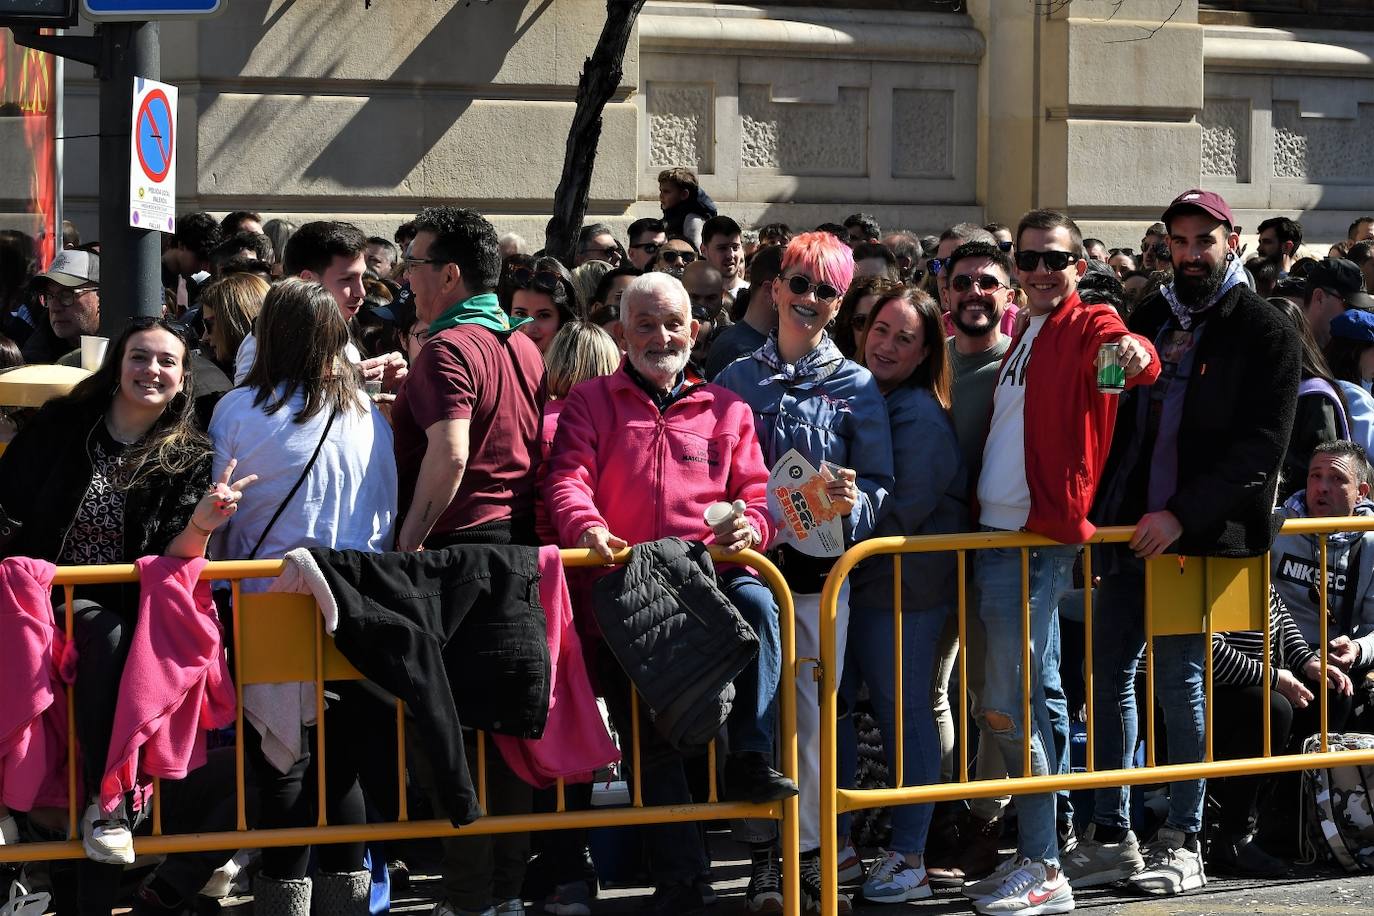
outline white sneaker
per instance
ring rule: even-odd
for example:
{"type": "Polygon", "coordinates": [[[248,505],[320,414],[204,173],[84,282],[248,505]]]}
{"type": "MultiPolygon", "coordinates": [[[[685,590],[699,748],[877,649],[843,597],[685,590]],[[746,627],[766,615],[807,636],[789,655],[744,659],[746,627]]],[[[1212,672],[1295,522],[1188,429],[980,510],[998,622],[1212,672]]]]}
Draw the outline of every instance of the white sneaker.
{"type": "Polygon", "coordinates": [[[991,874],[984,878],[974,881],[967,881],[962,885],[961,892],[965,897],[975,900],[986,896],[996,891],[1008,876],[1022,867],[1029,864],[1031,860],[1014,855],[1000,862],[991,874]]]}
{"type": "Polygon", "coordinates": [[[1069,882],[1061,868],[1051,880],[1044,863],[1036,861],[1027,863],[1010,874],[995,892],[976,901],[974,905],[978,913],[990,916],[994,914],[1017,914],[1021,916],[1033,916],[1068,913],[1074,909],[1074,899],[1069,882]]]}
{"type": "Polygon", "coordinates": [[[865,900],[876,903],[899,903],[932,897],[932,891],[925,868],[912,866],[908,863],[904,854],[895,852],[886,852],[871,868],[863,884],[862,891],[865,900]]]}
{"type": "Polygon", "coordinates": [[[1082,889],[1106,885],[1131,878],[1145,867],[1137,838],[1133,831],[1128,830],[1124,838],[1118,843],[1106,843],[1096,839],[1097,824],[1093,823],[1088,826],[1083,836],[1065,849],[1061,856],[1062,866],[1074,888],[1082,889]]]}
{"type": "Polygon", "coordinates": [[[863,878],[865,873],[864,866],[862,859],[852,845],[846,845],[839,853],[837,858],[838,878],[838,884],[851,884],[863,878]]]}
{"type": "Polygon", "coordinates": [[[113,812],[108,815],[102,812],[98,803],[92,802],[86,810],[82,820],[81,829],[84,850],[90,860],[106,864],[131,865],[135,860],[132,830],[123,803],[113,812]]]}
{"type": "Polygon", "coordinates": [[[1144,868],[1130,879],[1130,886],[1139,892],[1152,895],[1174,895],[1205,887],[1206,881],[1201,853],[1187,848],[1185,834],[1181,831],[1167,827],[1161,827],[1154,838],[1144,849],[1144,868]]]}

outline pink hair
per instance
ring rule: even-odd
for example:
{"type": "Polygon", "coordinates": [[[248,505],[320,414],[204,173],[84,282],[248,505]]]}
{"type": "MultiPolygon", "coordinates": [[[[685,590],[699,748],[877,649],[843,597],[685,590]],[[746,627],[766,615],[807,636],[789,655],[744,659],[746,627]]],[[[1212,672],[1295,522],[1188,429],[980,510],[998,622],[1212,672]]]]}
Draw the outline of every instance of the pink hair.
{"type": "Polygon", "coordinates": [[[782,271],[785,275],[790,268],[796,267],[806,271],[816,282],[823,281],[835,286],[842,295],[849,287],[854,273],[854,262],[852,252],[848,245],[829,232],[815,231],[798,235],[788,243],[782,262],[782,271]]]}

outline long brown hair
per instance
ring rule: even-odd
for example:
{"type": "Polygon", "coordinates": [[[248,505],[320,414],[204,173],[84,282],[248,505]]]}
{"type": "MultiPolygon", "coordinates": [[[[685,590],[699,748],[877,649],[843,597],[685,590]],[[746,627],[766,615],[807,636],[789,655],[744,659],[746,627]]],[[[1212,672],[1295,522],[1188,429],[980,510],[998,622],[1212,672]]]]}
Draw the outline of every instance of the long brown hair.
{"type": "Polygon", "coordinates": [[[264,279],[253,274],[237,273],[223,276],[211,282],[200,291],[199,300],[203,306],[207,305],[214,310],[214,324],[209,335],[216,360],[232,363],[243,340],[251,330],[270,286],[264,279]]]}
{"type": "Polygon", "coordinates": [[[256,390],[253,403],[272,415],[288,404],[298,391],[305,392],[305,404],[292,420],[300,424],[327,407],[336,411],[364,409],[358,397],[359,373],[343,352],[349,340],[348,329],[332,294],[319,283],[293,278],[277,282],[266,295],[256,328],[257,351],[255,362],[243,384],[256,390]]]}
{"type": "MultiPolygon", "coordinates": [[[[903,288],[901,284],[883,275],[874,275],[854,279],[845,293],[835,319],[835,325],[832,337],[843,354],[850,359],[860,359],[858,348],[854,345],[855,336],[850,326],[859,302],[866,297],[872,295],[890,295],[903,288]]],[[[866,327],[861,333],[866,332],[866,327]]]]}
{"type": "Polygon", "coordinates": [[[933,298],[923,290],[914,286],[900,286],[894,291],[882,296],[874,305],[869,314],[858,356],[862,360],[868,332],[875,322],[882,309],[890,303],[900,301],[908,303],[917,313],[921,321],[923,340],[928,352],[926,357],[907,378],[900,383],[904,386],[929,389],[943,408],[949,412],[951,405],[952,376],[946,349],[941,311],[933,298]]]}
{"type": "Polygon", "coordinates": [[[146,437],[126,452],[119,484],[126,489],[145,481],[156,472],[173,478],[190,471],[211,451],[210,439],[195,426],[193,368],[189,341],[184,325],[162,318],[140,317],[132,319],[118,338],[110,344],[101,366],[64,396],[55,400],[54,405],[81,407],[99,405],[102,416],[118,393],[124,356],[133,335],[158,329],[171,333],[183,346],[182,362],[183,378],[182,388],[167,404],[146,437]]]}

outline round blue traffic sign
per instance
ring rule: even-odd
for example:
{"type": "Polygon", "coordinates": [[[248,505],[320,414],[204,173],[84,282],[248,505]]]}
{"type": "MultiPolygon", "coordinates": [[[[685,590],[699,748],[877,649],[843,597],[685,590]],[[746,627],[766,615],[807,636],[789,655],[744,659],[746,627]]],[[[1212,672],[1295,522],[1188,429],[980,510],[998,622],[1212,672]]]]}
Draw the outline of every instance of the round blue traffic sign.
{"type": "Polygon", "coordinates": [[[174,160],[173,116],[168,98],[161,89],[153,89],[144,99],[139,109],[136,120],[136,148],[139,165],[151,181],[160,182],[166,178],[174,160]]]}

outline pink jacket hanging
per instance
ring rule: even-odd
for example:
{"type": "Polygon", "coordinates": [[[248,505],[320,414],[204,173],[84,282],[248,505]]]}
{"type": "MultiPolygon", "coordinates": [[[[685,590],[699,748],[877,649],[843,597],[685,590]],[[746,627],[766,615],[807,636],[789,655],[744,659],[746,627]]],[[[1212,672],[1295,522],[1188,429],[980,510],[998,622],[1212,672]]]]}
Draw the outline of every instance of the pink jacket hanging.
{"type": "MultiPolygon", "coordinates": [[[[210,583],[197,581],[206,561],[202,558],[143,557],[136,562],[141,586],[137,623],[121,679],[112,735],[101,791],[101,805],[107,812],[115,809],[124,793],[145,788],[152,777],[180,779],[206,761],[205,732],[228,725],[235,717],[235,695],[223,649],[221,629],[210,594],[210,583]]],[[[135,798],[135,808],[142,805],[141,793],[135,798]]]]}
{"type": "Polygon", "coordinates": [[[506,763],[517,776],[535,787],[546,787],[561,777],[573,782],[591,782],[594,770],[619,760],[620,755],[601,717],[582,653],[581,644],[573,624],[573,612],[558,548],[546,545],[539,552],[540,599],[545,609],[550,662],[550,699],[547,723],[542,738],[530,740],[495,734],[490,736],[506,763]]]}
{"type": "Polygon", "coordinates": [[[27,558],[8,558],[0,562],[0,801],[12,810],[27,811],[36,806],[67,806],[67,708],[65,688],[59,669],[70,673],[74,661],[65,638],[65,628],[56,625],[51,599],[51,588],[56,568],[49,562],[27,558]]]}

